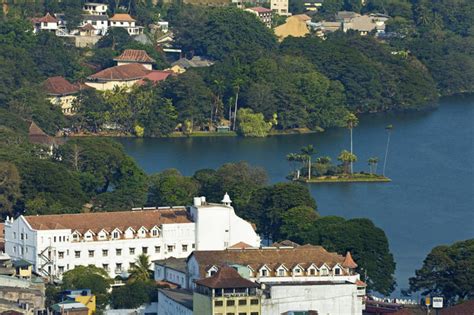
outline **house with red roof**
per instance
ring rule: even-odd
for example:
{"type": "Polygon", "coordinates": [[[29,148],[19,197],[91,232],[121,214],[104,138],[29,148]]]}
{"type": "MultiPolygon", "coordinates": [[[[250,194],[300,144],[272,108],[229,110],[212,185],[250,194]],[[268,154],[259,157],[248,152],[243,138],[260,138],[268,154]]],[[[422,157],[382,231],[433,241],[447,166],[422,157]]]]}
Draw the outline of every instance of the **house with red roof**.
{"type": "Polygon", "coordinates": [[[109,18],[109,27],[117,27],[126,29],[130,36],[139,35],[143,33],[144,28],[141,26],[137,26],[136,24],[136,20],[132,18],[129,14],[123,13],[116,13],[115,15],[109,18]]]}
{"type": "Polygon", "coordinates": [[[31,18],[31,22],[33,23],[34,29],[34,33],[36,33],[40,31],[47,31],[56,32],[59,28],[58,23],[58,19],[49,13],[46,13],[46,15],[42,17],[39,17],[31,18]]]}
{"type": "Polygon", "coordinates": [[[49,78],[43,82],[43,88],[47,95],[51,103],[60,107],[64,115],[74,115],[74,110],[73,106],[80,88],[78,85],[72,84],[63,77],[59,76],[49,78]]]}
{"type": "Polygon", "coordinates": [[[245,11],[255,14],[267,27],[271,28],[272,24],[272,11],[273,10],[262,7],[253,7],[245,9],[245,11]]]}
{"type": "Polygon", "coordinates": [[[125,49],[120,56],[117,57],[112,60],[116,61],[118,66],[134,63],[142,64],[146,69],[151,70],[152,70],[152,66],[155,62],[155,60],[148,55],[146,51],[142,50],[130,49],[125,49]]]}

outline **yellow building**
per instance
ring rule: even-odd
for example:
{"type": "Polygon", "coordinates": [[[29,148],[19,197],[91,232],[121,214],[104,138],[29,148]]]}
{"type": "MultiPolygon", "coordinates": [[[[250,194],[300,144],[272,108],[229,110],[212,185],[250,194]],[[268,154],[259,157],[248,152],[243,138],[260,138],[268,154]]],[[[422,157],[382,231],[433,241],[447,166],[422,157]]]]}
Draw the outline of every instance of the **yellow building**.
{"type": "Polygon", "coordinates": [[[64,115],[73,115],[75,112],[73,106],[74,101],[77,97],[77,95],[80,89],[78,85],[72,84],[64,78],[60,76],[50,77],[43,83],[43,87],[48,96],[51,103],[60,107],[64,115]]]}
{"type": "Polygon", "coordinates": [[[261,297],[258,291],[258,284],[255,283],[240,276],[234,268],[226,266],[222,266],[213,276],[196,281],[196,287],[193,297],[193,310],[194,314],[207,314],[211,315],[228,314],[236,314],[261,315],[261,297]]]}
{"type": "Polygon", "coordinates": [[[305,14],[301,14],[299,15],[295,15],[287,18],[285,23],[276,27],[274,31],[276,35],[279,39],[281,41],[285,38],[289,36],[298,37],[303,37],[310,33],[308,28],[307,21],[312,20],[309,16],[305,14]]]}
{"type": "Polygon", "coordinates": [[[91,290],[87,289],[83,289],[85,290],[68,290],[63,292],[65,300],[63,303],[70,304],[75,302],[76,304],[79,303],[85,306],[88,310],[87,315],[91,315],[95,313],[96,311],[96,296],[92,294],[91,295],[91,290]]]}

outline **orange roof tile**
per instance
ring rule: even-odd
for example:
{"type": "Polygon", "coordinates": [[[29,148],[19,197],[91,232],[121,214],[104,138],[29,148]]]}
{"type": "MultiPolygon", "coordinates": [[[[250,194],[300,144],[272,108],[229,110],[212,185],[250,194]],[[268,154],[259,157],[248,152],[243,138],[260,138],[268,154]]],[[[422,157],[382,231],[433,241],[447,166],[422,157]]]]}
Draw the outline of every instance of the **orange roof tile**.
{"type": "Polygon", "coordinates": [[[238,272],[234,268],[227,266],[222,266],[213,276],[196,281],[196,284],[211,288],[255,288],[259,286],[255,283],[240,276],[238,272]]]}
{"type": "Polygon", "coordinates": [[[117,13],[108,20],[113,21],[135,21],[129,14],[121,13],[117,13]]]}
{"type": "Polygon", "coordinates": [[[191,255],[200,263],[201,274],[204,274],[206,269],[213,265],[217,266],[227,264],[237,264],[246,266],[250,266],[253,270],[257,270],[266,264],[269,268],[277,268],[280,264],[284,264],[288,269],[297,264],[307,268],[313,263],[320,268],[325,262],[330,268],[338,264],[342,264],[345,258],[339,254],[326,251],[322,246],[308,245],[291,248],[256,248],[234,249],[228,249],[221,251],[194,251],[191,255]]]}
{"type": "Polygon", "coordinates": [[[130,63],[132,64],[127,64],[113,67],[105,69],[99,72],[88,77],[89,80],[110,81],[119,81],[136,80],[141,79],[147,75],[150,71],[145,68],[142,64],[134,63],[130,63]]]}
{"type": "Polygon", "coordinates": [[[239,242],[229,247],[231,249],[239,249],[252,248],[254,247],[244,242],[239,242]]]}
{"type": "Polygon", "coordinates": [[[33,18],[31,19],[33,23],[55,23],[59,21],[54,17],[48,13],[45,13],[47,14],[43,17],[37,18],[33,18]]]}
{"type": "Polygon", "coordinates": [[[138,82],[137,83],[138,85],[142,85],[146,83],[146,81],[150,81],[155,84],[161,81],[163,81],[167,79],[170,75],[174,75],[172,71],[166,71],[154,70],[156,71],[152,71],[145,76],[138,82]]]}
{"type": "Polygon", "coordinates": [[[90,230],[96,234],[103,229],[110,232],[117,228],[124,232],[129,226],[136,230],[143,226],[149,230],[156,226],[169,223],[189,223],[193,222],[188,217],[186,210],[183,208],[176,208],[174,209],[144,210],[136,211],[101,212],[93,213],[66,214],[34,216],[25,216],[26,220],[34,230],[41,230],[70,229],[73,231],[76,230],[82,234],[90,230]]]}
{"type": "Polygon", "coordinates": [[[60,76],[54,76],[56,77],[51,77],[46,80],[43,84],[43,86],[46,92],[51,95],[68,95],[73,94],[78,92],[79,90],[78,86],[72,84],[64,78],[60,76]]]}
{"type": "Polygon", "coordinates": [[[357,268],[358,265],[356,264],[351,255],[349,251],[346,254],[346,255],[342,264],[343,267],[352,268],[352,269],[357,268]]]}
{"type": "Polygon", "coordinates": [[[125,49],[120,56],[114,58],[114,61],[123,61],[141,63],[153,63],[156,61],[148,55],[146,51],[142,50],[130,49],[125,49]]]}

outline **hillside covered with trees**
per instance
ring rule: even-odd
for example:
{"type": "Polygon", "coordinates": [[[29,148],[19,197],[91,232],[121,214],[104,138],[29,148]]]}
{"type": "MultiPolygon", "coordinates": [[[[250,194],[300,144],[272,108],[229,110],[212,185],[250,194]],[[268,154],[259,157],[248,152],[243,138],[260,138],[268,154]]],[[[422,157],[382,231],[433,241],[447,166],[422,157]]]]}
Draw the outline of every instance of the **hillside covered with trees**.
{"type": "MultiPolygon", "coordinates": [[[[216,61],[210,68],[192,69],[181,75],[170,78],[157,86],[141,86],[128,93],[118,90],[113,92],[83,91],[76,105],[78,115],[66,119],[47,103],[40,84],[48,77],[61,75],[73,82],[83,82],[87,76],[99,70],[113,65],[112,59],[128,48],[143,49],[156,60],[156,68],[163,69],[169,66],[169,60],[152,45],[139,43],[121,29],[112,29],[92,48],[77,48],[66,39],[47,33],[32,34],[28,18],[62,10],[71,21],[80,8],[79,1],[50,1],[43,3],[10,5],[8,12],[0,22],[0,58],[2,81],[0,85],[0,107],[27,120],[34,119],[42,129],[53,134],[65,126],[74,130],[96,133],[102,130],[104,124],[119,126],[120,132],[142,136],[167,136],[178,127],[183,131],[211,130],[242,108],[251,108],[249,121],[261,126],[268,122],[276,132],[299,128],[315,130],[343,125],[343,118],[350,112],[358,113],[397,110],[416,110],[435,105],[438,96],[474,91],[472,15],[472,3],[464,0],[449,4],[445,1],[373,0],[362,6],[357,6],[358,1],[326,1],[315,19],[333,16],[334,12],[344,9],[360,12],[381,12],[391,15],[387,29],[392,36],[382,40],[349,32],[328,34],[326,41],[312,35],[303,38],[289,38],[279,44],[271,29],[267,28],[250,13],[231,7],[210,8],[184,5],[177,2],[169,4],[128,1],[126,6],[118,2],[109,3],[112,11],[128,10],[143,26],[155,22],[161,17],[169,21],[175,36],[175,46],[182,49],[187,56],[199,55],[216,61]]],[[[236,124],[235,129],[244,135],[265,135],[269,131],[250,132],[236,124]]],[[[293,5],[294,14],[301,9],[293,5]]]]}

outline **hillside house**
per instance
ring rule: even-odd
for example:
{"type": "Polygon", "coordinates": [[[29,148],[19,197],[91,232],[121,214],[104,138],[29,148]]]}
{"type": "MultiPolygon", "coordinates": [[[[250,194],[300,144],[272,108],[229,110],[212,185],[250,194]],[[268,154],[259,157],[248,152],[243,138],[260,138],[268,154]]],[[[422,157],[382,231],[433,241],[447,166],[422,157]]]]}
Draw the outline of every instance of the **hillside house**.
{"type": "Polygon", "coordinates": [[[46,15],[42,17],[36,18],[32,18],[31,21],[33,24],[34,30],[33,28],[34,33],[36,33],[40,31],[46,31],[55,32],[59,29],[58,20],[57,18],[53,16],[49,13],[46,13],[46,15]]]}
{"type": "Polygon", "coordinates": [[[270,3],[270,7],[273,12],[281,16],[290,16],[291,14],[289,11],[289,1],[287,0],[271,0],[270,3]]]}
{"type": "Polygon", "coordinates": [[[122,28],[126,29],[130,36],[138,35],[143,33],[144,28],[141,26],[136,26],[136,20],[132,18],[129,14],[119,13],[117,13],[109,19],[109,27],[115,27],[122,28]]]}
{"type": "Polygon", "coordinates": [[[146,69],[151,70],[152,70],[152,66],[155,62],[155,60],[148,55],[146,51],[142,50],[130,49],[125,49],[120,56],[117,57],[112,60],[116,61],[118,66],[135,63],[140,64],[142,64],[146,69]]]}
{"type": "Polygon", "coordinates": [[[85,2],[83,6],[83,11],[84,11],[91,15],[107,15],[108,8],[108,4],[103,3],[85,2]]]}
{"type": "Polygon", "coordinates": [[[60,107],[64,115],[73,115],[74,111],[73,104],[77,97],[79,90],[79,86],[72,84],[63,77],[59,76],[55,76],[47,79],[43,84],[44,91],[47,93],[49,99],[52,104],[60,107]]]}
{"type": "Polygon", "coordinates": [[[271,28],[272,24],[272,16],[273,10],[262,7],[253,7],[251,8],[245,9],[245,11],[250,12],[256,15],[260,21],[262,21],[267,27],[271,28]]]}

